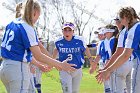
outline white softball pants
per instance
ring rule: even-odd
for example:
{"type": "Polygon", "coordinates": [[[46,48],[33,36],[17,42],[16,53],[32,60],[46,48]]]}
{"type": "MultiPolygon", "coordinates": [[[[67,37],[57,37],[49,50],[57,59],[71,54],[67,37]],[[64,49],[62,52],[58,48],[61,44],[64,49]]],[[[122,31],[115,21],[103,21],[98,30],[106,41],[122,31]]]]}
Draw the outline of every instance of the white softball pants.
{"type": "Polygon", "coordinates": [[[61,84],[63,92],[64,93],[79,93],[80,83],[80,82],[82,78],[82,68],[79,68],[81,69],[77,69],[76,71],[70,73],[65,71],[60,71],[60,76],[61,84]]]}
{"type": "Polygon", "coordinates": [[[120,67],[116,70],[116,93],[130,93],[131,87],[131,73],[133,65],[133,62],[128,60],[127,62],[126,62],[120,67]]]}
{"type": "Polygon", "coordinates": [[[30,72],[29,63],[25,62],[14,61],[9,59],[4,59],[1,66],[0,72],[1,80],[6,88],[7,92],[10,93],[29,93],[30,81],[31,83],[30,78],[31,78],[30,74],[31,74],[30,72]]]}

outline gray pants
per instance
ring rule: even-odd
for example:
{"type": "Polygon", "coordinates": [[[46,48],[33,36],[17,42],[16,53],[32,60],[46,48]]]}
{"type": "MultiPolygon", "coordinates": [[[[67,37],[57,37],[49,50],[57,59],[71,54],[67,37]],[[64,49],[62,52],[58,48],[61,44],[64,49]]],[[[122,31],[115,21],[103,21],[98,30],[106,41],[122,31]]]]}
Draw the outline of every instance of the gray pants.
{"type": "Polygon", "coordinates": [[[132,71],[132,80],[131,93],[140,93],[140,60],[138,60],[138,58],[134,60],[134,63],[132,71]]]}
{"type": "MultiPolygon", "coordinates": [[[[110,79],[108,81],[107,79],[104,83],[104,93],[111,93],[111,92],[110,79]]],[[[101,59],[99,62],[99,69],[104,69],[105,64],[101,59]]]]}
{"type": "Polygon", "coordinates": [[[60,78],[63,91],[63,93],[79,93],[80,83],[80,82],[82,78],[82,69],[80,69],[82,68],[78,69],[74,72],[70,73],[65,71],[60,71],[60,78]]]}
{"type": "Polygon", "coordinates": [[[28,90],[29,92],[30,80],[30,73],[29,64],[25,62],[13,61],[14,60],[4,59],[1,66],[0,72],[1,80],[6,88],[7,92],[10,93],[29,93],[28,90]]]}
{"type": "Polygon", "coordinates": [[[111,90],[111,92],[109,93],[116,93],[116,70],[112,72],[110,76],[109,82],[111,90]]]}
{"type": "Polygon", "coordinates": [[[116,70],[116,93],[127,93],[125,92],[130,93],[131,85],[131,72],[133,64],[133,62],[132,61],[128,61],[125,63],[120,67],[116,70]]]}
{"type": "Polygon", "coordinates": [[[34,76],[36,79],[36,84],[41,84],[42,71],[37,67],[36,68],[35,75],[34,76]]]}

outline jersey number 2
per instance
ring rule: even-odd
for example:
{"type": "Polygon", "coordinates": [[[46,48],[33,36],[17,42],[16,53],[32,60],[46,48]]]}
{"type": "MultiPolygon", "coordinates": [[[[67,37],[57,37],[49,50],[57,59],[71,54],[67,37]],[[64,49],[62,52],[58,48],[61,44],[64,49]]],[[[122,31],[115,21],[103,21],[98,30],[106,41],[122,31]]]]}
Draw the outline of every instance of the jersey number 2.
{"type": "Polygon", "coordinates": [[[6,33],[2,43],[2,47],[5,47],[8,50],[10,51],[11,50],[11,45],[9,45],[9,42],[12,41],[14,39],[14,31],[12,31],[10,32],[10,30],[6,31],[6,33]],[[8,39],[9,36],[9,39],[8,39]],[[10,32],[10,33],[9,32],[10,32]]]}

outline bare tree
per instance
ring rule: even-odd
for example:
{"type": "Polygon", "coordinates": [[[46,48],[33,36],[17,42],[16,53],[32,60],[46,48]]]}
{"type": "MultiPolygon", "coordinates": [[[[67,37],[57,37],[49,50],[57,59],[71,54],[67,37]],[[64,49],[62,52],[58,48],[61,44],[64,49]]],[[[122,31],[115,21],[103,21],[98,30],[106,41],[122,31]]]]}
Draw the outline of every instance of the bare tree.
{"type": "Polygon", "coordinates": [[[60,4],[58,3],[61,3],[57,0],[53,0],[55,1],[51,0],[53,1],[52,2],[48,0],[40,0],[42,7],[43,12],[42,10],[43,14],[43,21],[42,19],[43,23],[43,25],[40,21],[41,24],[38,25],[42,28],[42,33],[41,37],[42,37],[46,40],[47,44],[47,49],[48,51],[50,47],[48,46],[50,46],[49,41],[50,43],[50,36],[56,37],[60,36],[60,33],[56,33],[59,31],[56,32],[56,28],[57,30],[56,25],[58,22],[61,27],[63,22],[63,17],[61,13],[57,10],[60,10],[58,9],[60,4]],[[52,23],[51,19],[52,21],[52,17],[50,16],[54,15],[54,8],[52,11],[52,9],[50,9],[49,5],[50,3],[53,4],[54,7],[57,11],[56,10],[55,14],[57,14],[57,19],[58,19],[60,20],[53,23],[52,23]],[[51,26],[54,28],[52,29],[48,28],[51,26]]]}
{"type": "Polygon", "coordinates": [[[90,30],[89,37],[89,45],[91,42],[91,38],[94,27],[88,29],[90,30]]]}
{"type": "Polygon", "coordinates": [[[62,0],[52,0],[52,4],[55,8],[56,9],[57,19],[59,20],[60,28],[64,22],[64,16],[62,15],[63,9],[61,7],[63,4],[62,0]]]}
{"type": "Polygon", "coordinates": [[[75,3],[74,2],[70,0],[70,3],[72,11],[73,17],[74,17],[74,21],[76,25],[78,31],[78,35],[82,36],[85,29],[87,25],[92,17],[93,14],[96,7],[94,7],[92,11],[89,15],[87,19],[88,20],[84,22],[83,20],[83,16],[86,14],[85,11],[86,13],[85,6],[84,7],[82,2],[79,7],[79,5],[75,5],[77,4],[75,3]],[[78,12],[81,11],[81,12],[79,15],[78,12]],[[78,10],[77,11],[77,9],[78,9],[78,10]]]}

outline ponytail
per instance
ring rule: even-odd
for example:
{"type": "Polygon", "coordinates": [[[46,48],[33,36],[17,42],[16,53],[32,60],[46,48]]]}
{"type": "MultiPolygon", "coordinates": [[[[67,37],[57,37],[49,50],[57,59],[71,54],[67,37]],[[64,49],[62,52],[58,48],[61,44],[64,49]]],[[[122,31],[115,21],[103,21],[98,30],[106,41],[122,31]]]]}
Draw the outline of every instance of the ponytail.
{"type": "Polygon", "coordinates": [[[29,25],[34,26],[32,15],[34,12],[35,11],[37,10],[40,11],[40,7],[38,2],[33,0],[27,0],[27,2],[26,2],[23,16],[24,21],[26,21],[29,25]]]}
{"type": "Polygon", "coordinates": [[[26,5],[25,3],[25,8],[23,16],[23,18],[29,25],[33,26],[32,18],[33,8],[33,0],[27,0],[26,5]]]}
{"type": "Polygon", "coordinates": [[[16,18],[21,17],[22,13],[21,15],[22,3],[18,3],[20,4],[17,4],[16,9],[16,17],[15,15],[16,18]]]}

